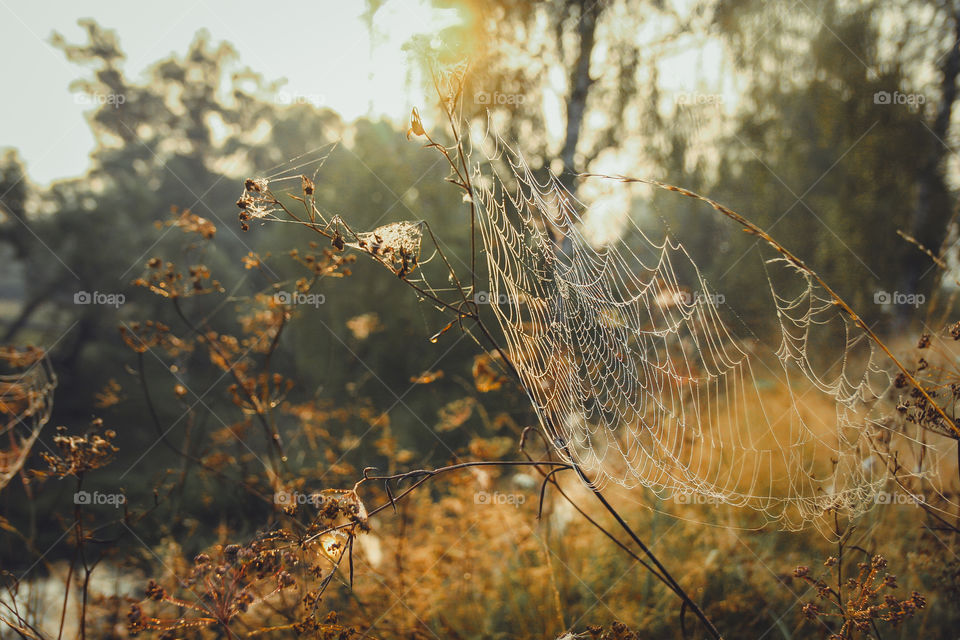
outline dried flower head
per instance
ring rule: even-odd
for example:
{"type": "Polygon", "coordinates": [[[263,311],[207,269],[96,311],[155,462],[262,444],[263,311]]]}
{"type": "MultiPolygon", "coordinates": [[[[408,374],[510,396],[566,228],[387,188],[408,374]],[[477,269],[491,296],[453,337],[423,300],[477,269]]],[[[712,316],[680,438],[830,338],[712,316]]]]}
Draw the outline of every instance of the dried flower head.
{"type": "MultiPolygon", "coordinates": [[[[103,430],[102,420],[97,419],[92,422],[90,430],[84,435],[67,435],[67,428],[62,426],[57,428],[58,433],[53,440],[57,453],[42,452],[41,456],[48,466],[50,474],[56,477],[78,476],[88,471],[106,466],[112,461],[118,449],[112,442],[116,435],[113,430],[103,430]]],[[[42,477],[47,472],[34,472],[42,477]]]]}

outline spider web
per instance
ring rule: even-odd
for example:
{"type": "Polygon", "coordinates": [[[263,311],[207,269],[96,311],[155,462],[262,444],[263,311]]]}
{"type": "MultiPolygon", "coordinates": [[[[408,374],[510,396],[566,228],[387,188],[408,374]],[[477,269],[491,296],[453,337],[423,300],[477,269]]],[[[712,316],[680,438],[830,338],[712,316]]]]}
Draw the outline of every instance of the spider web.
{"type": "MultiPolygon", "coordinates": [[[[331,239],[333,245],[363,252],[418,289],[420,299],[447,311],[462,308],[471,294],[483,314],[491,313],[545,435],[561,457],[585,470],[595,486],[647,487],[663,499],[745,507],[786,529],[800,529],[830,512],[855,518],[880,501],[893,469],[901,490],[942,475],[950,451],[930,445],[922,429],[891,412],[898,394],[887,358],[804,268],[779,253],[763,261],[770,302],[761,320],[773,323],[780,342],[770,349],[711,287],[684,246],[668,232],[659,239],[629,218],[616,238],[601,244],[591,239],[591,211],[550,174],[540,182],[522,158],[494,135],[464,152],[471,177],[468,196],[482,244],[487,279],[473,289],[460,279],[425,220],[389,222],[369,231],[353,230],[341,216],[324,210],[315,203],[312,182],[296,174],[302,164],[261,179],[248,180],[239,204],[247,218],[306,224],[331,239]],[[290,220],[273,185],[291,181],[300,185],[303,214],[290,220]],[[422,256],[424,240],[434,245],[422,256]]],[[[724,207],[704,197],[654,181],[597,176],[623,182],[640,182],[701,200],[722,211],[724,207]]],[[[946,493],[933,487],[935,500],[953,505],[946,493]]],[[[453,327],[453,321],[430,340],[453,327]]]]}
{"type": "MultiPolygon", "coordinates": [[[[599,487],[612,482],[628,488],[644,485],[663,498],[747,507],[788,529],[798,529],[831,510],[854,517],[873,505],[885,483],[892,430],[906,436],[904,426],[888,420],[892,380],[885,358],[806,271],[779,255],[764,262],[772,307],[780,333],[779,347],[766,358],[758,354],[757,341],[735,336],[729,313],[722,314],[724,297],[713,291],[682,244],[668,236],[656,241],[630,220],[618,240],[599,246],[589,240],[583,207],[552,175],[540,183],[522,158],[497,139],[493,151],[473,167],[472,193],[489,276],[489,301],[542,428],[562,458],[580,465],[599,487]],[[835,349],[827,351],[834,361],[825,363],[812,346],[818,333],[833,334],[835,349]],[[833,421],[810,410],[811,400],[833,408],[833,421]],[[778,399],[765,390],[772,380],[782,391],[778,399]]],[[[915,435],[905,438],[911,444],[923,446],[915,435]]]]}
{"type": "Polygon", "coordinates": [[[57,380],[49,361],[43,352],[37,349],[25,349],[5,348],[0,350],[0,436],[6,443],[0,450],[0,489],[4,488],[22,468],[43,427],[47,424],[51,416],[54,390],[57,380]]]}

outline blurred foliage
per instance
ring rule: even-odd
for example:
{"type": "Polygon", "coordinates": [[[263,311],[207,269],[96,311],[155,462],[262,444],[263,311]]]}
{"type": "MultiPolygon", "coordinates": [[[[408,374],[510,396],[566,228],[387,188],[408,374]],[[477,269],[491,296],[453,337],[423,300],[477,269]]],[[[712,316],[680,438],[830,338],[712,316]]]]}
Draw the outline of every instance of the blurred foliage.
{"type": "MultiPolygon", "coordinates": [[[[171,451],[153,448],[157,433],[145,422],[146,408],[138,379],[128,369],[135,365],[117,330],[153,318],[180,332],[185,326],[166,300],[134,285],[152,260],[175,262],[183,273],[192,265],[204,264],[223,290],[181,300],[186,314],[202,319],[213,331],[227,333],[243,330],[241,318],[264,288],[291,288],[306,269],[288,251],[315,252],[300,229],[274,224],[244,235],[233,207],[244,176],[307,164],[312,171],[333,142],[341,140],[318,174],[317,197],[362,229],[398,219],[425,219],[442,232],[445,250],[452,256],[466,256],[469,222],[436,159],[387,123],[362,120],[346,126],[335,113],[305,105],[275,105],[267,84],[251,72],[230,70],[235,54],[228,45],[214,46],[201,34],[185,55],[158,62],[143,81],[128,81],[117,66],[122,57],[113,33],[87,22],[88,43],[75,46],[54,38],[71,60],[91,67],[94,78],[81,83],[91,93],[125,95],[123,103],[101,105],[88,116],[99,143],[88,176],[56,183],[44,192],[31,187],[15,154],[5,155],[1,183],[5,186],[2,240],[12,247],[25,275],[24,302],[7,326],[7,341],[53,344],[50,357],[61,381],[53,420],[59,424],[89,420],[92,398],[105,394],[113,400],[102,414],[117,428],[120,447],[147,451],[161,462],[144,473],[123,474],[122,483],[130,495],[149,495],[171,451]],[[77,292],[120,293],[126,298],[120,307],[74,304],[77,292]],[[215,227],[215,241],[191,230],[184,216],[215,227]],[[265,258],[257,268],[245,268],[244,259],[252,252],[265,258]]],[[[395,436],[420,465],[450,457],[451,449],[430,435],[441,397],[470,388],[470,363],[476,352],[470,340],[456,339],[433,344],[427,339],[447,322],[372,264],[357,264],[350,279],[321,278],[318,287],[327,303],[297,311],[272,359],[296,384],[288,397],[293,404],[322,398],[345,406],[376,401],[369,411],[389,413],[395,436]],[[466,363],[436,384],[409,389],[411,378],[451,363],[466,363]],[[372,331],[351,330],[350,320],[365,317],[375,320],[372,331]]],[[[176,441],[190,428],[182,414],[191,404],[205,411],[204,425],[223,426],[222,409],[205,392],[224,386],[223,373],[194,351],[182,348],[162,358],[151,353],[142,358],[147,377],[163,379],[155,409],[176,441]],[[174,392],[176,384],[194,390],[185,406],[174,392]]],[[[13,488],[2,497],[12,518],[27,507],[13,488]]],[[[189,502],[203,520],[211,516],[195,494],[189,502]]],[[[484,429],[476,414],[468,429],[484,429]]],[[[449,434],[447,442],[464,442],[464,436],[449,434]]],[[[516,398],[512,410],[522,411],[524,404],[516,398]]],[[[52,504],[39,500],[37,514],[52,504]]],[[[313,464],[296,455],[291,462],[313,464]]]]}
{"type": "MultiPolygon", "coordinates": [[[[457,460],[508,457],[531,417],[524,395],[500,379],[470,341],[453,330],[430,342],[447,321],[372,261],[337,262],[343,254],[292,225],[264,225],[244,234],[233,206],[244,177],[299,170],[314,176],[318,200],[362,230],[400,219],[427,220],[457,267],[469,262],[469,219],[436,154],[425,152],[393,124],[362,119],[348,124],[332,111],[275,102],[276,85],[237,64],[237,52],[200,34],[186,52],[158,62],[138,81],[125,76],[117,36],[89,21],[84,43],[52,40],[70,61],[88,70],[76,88],[125,100],[100,104],[87,115],[98,144],[88,174],[37,189],[14,151],[0,157],[0,253],[11,265],[0,286],[20,303],[3,317],[3,343],[43,343],[60,382],[51,420],[66,430],[43,432],[33,465],[0,494],[4,543],[0,563],[19,574],[39,564],[52,577],[70,557],[79,568],[71,579],[89,579],[101,559],[138,580],[118,597],[103,589],[92,604],[92,637],[124,637],[128,620],[135,629],[167,629],[165,606],[183,618],[185,586],[203,585],[220,609],[214,617],[194,607],[196,637],[219,637],[255,602],[272,599],[269,614],[250,622],[290,631],[309,595],[316,638],[354,626],[388,637],[542,637],[617,617],[653,636],[679,637],[679,612],[663,588],[629,571],[608,541],[550,496],[543,523],[535,525],[536,476],[466,471],[442,488],[426,488],[368,522],[355,504],[385,499],[382,493],[336,498],[334,511],[284,510],[274,496],[351,486],[370,465],[388,474],[457,460]],[[343,517],[358,542],[356,591],[341,585],[318,601],[305,584],[343,575],[344,549],[301,545],[296,558],[279,551],[343,517]],[[80,507],[71,497],[80,490],[126,496],[124,508],[80,507]],[[524,504],[477,509],[477,488],[524,497],[524,504]],[[323,295],[323,305],[290,308],[273,294],[294,289],[323,295]],[[124,295],[122,306],[76,304],[79,291],[124,295]],[[226,601],[216,581],[228,574],[247,590],[226,601]]],[[[471,43],[475,71],[467,90],[468,117],[485,118],[479,92],[525,96],[523,103],[491,106],[503,129],[542,173],[553,167],[572,190],[581,189],[573,174],[593,169],[605,154],[636,153],[665,180],[702,192],[746,214],[806,260],[871,320],[885,317],[872,302],[875,289],[929,292],[938,284],[924,255],[895,235],[902,228],[936,252],[947,237],[952,195],[944,176],[946,155],[935,135],[945,91],[935,81],[915,86],[916,68],[951,52],[956,18],[942,2],[811,3],[816,20],[788,20],[782,2],[697,3],[683,15],[664,2],[498,2],[465,2],[470,21],[448,37],[471,43]],[[664,103],[656,65],[678,36],[702,30],[721,39],[750,79],[744,98],[708,145],[698,133],[719,117],[712,105],[664,103]],[[554,66],[567,83],[560,100],[564,135],[551,140],[539,106],[554,66]],[[926,105],[877,105],[878,91],[924,93],[926,105]],[[653,23],[668,25],[655,47],[638,48],[634,34],[653,23]],[[893,36],[879,29],[886,11],[899,16],[893,36]],[[606,52],[602,69],[590,61],[598,41],[606,52]]],[[[776,627],[784,637],[823,637],[773,581],[789,583],[792,567],[826,555],[825,542],[813,536],[798,545],[773,532],[740,534],[713,509],[665,507],[644,494],[624,513],[683,562],[677,570],[719,626],[756,637],[776,627]],[[676,526],[683,518],[710,521],[713,527],[676,526]]],[[[763,268],[736,268],[752,241],[699,205],[667,193],[633,199],[632,214],[666,223],[742,316],[762,315],[763,268]]],[[[929,594],[930,614],[906,621],[904,633],[932,636],[956,626],[957,563],[941,563],[935,534],[904,507],[873,516],[883,536],[857,538],[863,549],[897,559],[905,581],[929,594]]],[[[621,626],[589,630],[591,637],[632,638],[621,626]]]]}

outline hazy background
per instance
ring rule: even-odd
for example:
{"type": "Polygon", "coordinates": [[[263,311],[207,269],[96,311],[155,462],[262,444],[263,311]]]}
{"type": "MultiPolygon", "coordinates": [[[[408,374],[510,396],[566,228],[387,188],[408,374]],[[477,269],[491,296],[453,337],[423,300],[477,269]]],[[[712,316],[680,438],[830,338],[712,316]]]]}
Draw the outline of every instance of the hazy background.
{"type": "MultiPolygon", "coordinates": [[[[957,187],[956,79],[960,72],[960,4],[924,0],[632,1],[393,0],[386,2],[10,2],[0,3],[0,42],[5,88],[0,115],[0,342],[47,347],[60,380],[53,423],[82,427],[96,414],[117,431],[123,458],[90,486],[122,487],[132,504],[146,503],[177,457],[157,443],[136,371],[139,357],[124,345],[117,328],[153,318],[185,330],[169,301],[133,284],[150,258],[209,266],[225,292],[184,301],[186,311],[224,333],[239,330],[256,294],[303,275],[288,250],[307,250],[310,237],[291,225],[259,225],[242,232],[235,205],[245,178],[308,164],[310,172],[332,150],[317,177],[317,200],[361,230],[397,220],[427,220],[459,269],[469,261],[469,220],[437,154],[406,138],[411,107],[418,106],[428,130],[446,136],[427,70],[469,60],[463,116],[479,127],[489,119],[543,178],[550,170],[591,208],[588,223],[601,240],[615,240],[627,215],[661,239],[666,233],[683,242],[713,288],[725,296],[725,313],[749,326],[742,336],[777,347],[762,251],[756,240],[695,202],[668,193],[578,182],[576,173],[596,171],[656,178],[710,195],[764,227],[835,286],[879,333],[901,341],[941,322],[953,308],[957,187]],[[213,242],[193,246],[169,222],[171,207],[190,210],[218,227],[213,242]],[[265,270],[244,268],[249,253],[272,254],[265,270]],[[123,304],[90,304],[84,293],[118,297],[123,304]],[[944,269],[898,234],[898,230],[931,250],[944,269]]],[[[453,330],[435,344],[428,341],[447,321],[376,265],[360,260],[350,278],[323,280],[324,304],[297,311],[272,364],[296,381],[287,401],[358,407],[387,415],[407,468],[440,462],[478,436],[515,437],[479,410],[438,437],[439,410],[466,389],[480,408],[507,413],[515,426],[533,423],[528,403],[518,392],[492,398],[472,391],[471,370],[477,346],[453,330]],[[432,385],[413,384],[419,373],[441,369],[447,374],[432,385]]],[[[158,412],[172,439],[187,438],[198,453],[248,417],[231,401],[220,371],[194,353],[147,355],[138,364],[155,385],[158,412]],[[179,423],[187,405],[200,422],[179,423]]],[[[216,496],[185,479],[175,510],[205,524],[226,523],[240,531],[256,529],[263,506],[237,490],[216,496]]],[[[73,488],[25,502],[26,487],[11,485],[0,497],[4,516],[36,532],[43,550],[59,536],[53,509],[73,488]]],[[[343,448],[353,468],[388,463],[375,441],[360,435],[343,448]]],[[[300,452],[292,466],[318,468],[332,462],[300,452]]],[[[155,536],[195,531],[179,521],[168,532],[160,511],[155,536]]],[[[237,445],[237,468],[244,474],[257,464],[237,445]]],[[[369,432],[347,419],[335,438],[369,432]]],[[[278,417],[281,431],[297,432],[299,417],[278,417]]],[[[207,530],[187,543],[200,547],[214,536],[207,530]]],[[[267,446],[252,436],[249,450],[267,446]]]]}
{"type": "Polygon", "coordinates": [[[78,72],[49,41],[54,29],[70,40],[82,39],[83,31],[76,22],[94,16],[105,27],[117,30],[126,58],[122,67],[131,78],[142,77],[148,67],[159,59],[186,49],[198,31],[205,31],[213,41],[229,41],[240,54],[240,60],[272,80],[285,79],[279,99],[300,100],[335,110],[349,120],[365,114],[400,119],[423,93],[411,87],[401,47],[411,36],[449,25],[454,18],[453,11],[435,9],[426,2],[387,3],[373,17],[363,2],[305,3],[285,2],[264,11],[262,4],[238,2],[174,2],[139,6],[120,1],[106,1],[93,4],[8,2],[0,6],[3,15],[0,32],[5,59],[30,60],[29,64],[9,64],[5,70],[14,92],[0,106],[0,133],[5,145],[19,149],[36,183],[45,183],[85,172],[95,141],[83,115],[91,107],[86,95],[70,88],[78,72]]]}

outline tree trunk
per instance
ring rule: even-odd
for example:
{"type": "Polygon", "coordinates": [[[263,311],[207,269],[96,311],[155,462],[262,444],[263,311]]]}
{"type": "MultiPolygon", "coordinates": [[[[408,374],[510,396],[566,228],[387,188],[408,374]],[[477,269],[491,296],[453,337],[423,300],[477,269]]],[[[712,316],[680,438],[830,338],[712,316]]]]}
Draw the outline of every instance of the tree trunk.
{"type": "Polygon", "coordinates": [[[41,291],[36,293],[25,302],[19,313],[8,326],[3,335],[0,339],[0,343],[5,344],[11,343],[22,329],[26,327],[30,319],[40,306],[49,299],[56,287],[56,283],[52,283],[45,286],[41,291]]]}
{"type": "MultiPolygon", "coordinates": [[[[951,48],[941,66],[940,98],[931,131],[935,137],[928,157],[918,172],[914,204],[908,227],[909,234],[934,250],[941,242],[931,243],[923,238],[931,233],[927,227],[931,220],[937,219],[934,214],[937,208],[947,206],[947,191],[942,174],[942,164],[949,151],[946,145],[954,103],[957,96],[956,82],[960,71],[960,9],[955,9],[952,18],[954,30],[951,48]]],[[[905,293],[919,293],[920,281],[931,265],[918,253],[915,259],[909,259],[905,265],[902,285],[905,293]]]]}
{"type": "MultiPolygon", "coordinates": [[[[576,28],[578,49],[575,62],[571,69],[569,79],[570,90],[566,104],[566,126],[564,142],[561,152],[563,171],[559,178],[560,184],[571,194],[576,194],[576,179],[575,174],[583,169],[576,164],[575,156],[581,135],[587,100],[593,80],[590,76],[590,61],[595,44],[595,38],[597,19],[602,9],[602,4],[591,0],[573,0],[567,5],[568,11],[576,5],[579,9],[578,21],[576,28]]],[[[553,239],[558,248],[562,247],[565,239],[563,231],[555,226],[551,228],[553,239]]]]}
{"type": "Polygon", "coordinates": [[[560,181],[572,194],[575,190],[575,179],[573,174],[582,169],[576,165],[575,157],[581,134],[588,96],[593,80],[590,76],[590,61],[595,44],[595,35],[600,3],[589,0],[580,0],[570,4],[579,6],[579,19],[576,30],[578,38],[578,51],[575,63],[571,69],[569,80],[570,92],[567,101],[567,112],[565,138],[561,154],[564,171],[560,181]]]}

